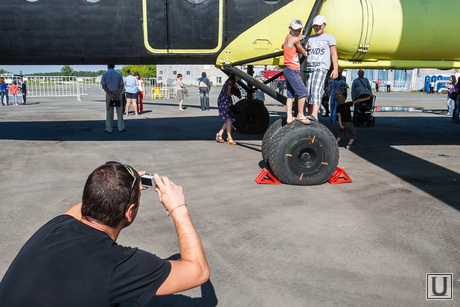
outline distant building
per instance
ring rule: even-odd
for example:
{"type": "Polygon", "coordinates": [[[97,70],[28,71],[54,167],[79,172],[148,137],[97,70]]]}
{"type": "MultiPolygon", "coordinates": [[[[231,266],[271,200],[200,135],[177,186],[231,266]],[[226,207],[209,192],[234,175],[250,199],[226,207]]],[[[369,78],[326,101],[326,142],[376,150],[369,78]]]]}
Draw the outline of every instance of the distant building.
{"type": "MultiPolygon", "coordinates": [[[[201,76],[202,72],[206,72],[208,78],[213,86],[220,86],[227,80],[228,76],[222,71],[213,65],[157,65],[157,80],[158,84],[166,83],[166,86],[174,86],[177,74],[181,73],[183,77],[182,82],[186,85],[196,85],[197,81],[201,76]]],[[[254,67],[254,77],[258,77],[261,70],[274,69],[277,67],[275,66],[258,65],[254,67]]],[[[239,68],[246,72],[247,66],[243,66],[239,68]]]]}
{"type": "MultiPolygon", "coordinates": [[[[386,69],[363,69],[365,74],[364,77],[368,79],[372,85],[373,91],[375,88],[375,82],[380,79],[382,82],[382,91],[386,90],[386,85],[388,81],[391,85],[391,91],[418,91],[420,90],[427,91],[429,82],[433,79],[436,83],[436,91],[441,92],[443,91],[449,79],[450,75],[456,75],[458,79],[460,75],[457,69],[444,70],[434,69],[416,69],[408,70],[386,69]]],[[[357,78],[359,69],[345,69],[344,74],[346,77],[347,84],[351,87],[353,80],[357,78]]]]}
{"type": "Polygon", "coordinates": [[[162,84],[166,83],[166,86],[174,86],[176,78],[179,73],[183,75],[182,83],[185,85],[196,85],[198,80],[201,76],[202,72],[206,72],[207,76],[211,83],[215,86],[222,85],[228,77],[224,72],[217,68],[213,65],[157,65],[157,83],[162,84]]]}

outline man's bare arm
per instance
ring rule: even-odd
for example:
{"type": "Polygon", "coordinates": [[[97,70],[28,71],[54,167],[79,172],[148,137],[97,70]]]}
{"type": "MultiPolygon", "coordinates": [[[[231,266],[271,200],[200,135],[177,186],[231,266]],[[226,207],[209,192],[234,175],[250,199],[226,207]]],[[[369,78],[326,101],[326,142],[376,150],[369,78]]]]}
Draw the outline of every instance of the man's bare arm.
{"type": "Polygon", "coordinates": [[[171,271],[168,277],[165,281],[159,288],[156,294],[161,295],[171,294],[182,291],[201,285],[209,279],[210,271],[201,241],[196,231],[190,218],[188,210],[185,204],[185,197],[181,187],[177,186],[166,177],[160,177],[155,173],[154,178],[158,188],[156,190],[159,195],[160,201],[173,218],[178,236],[181,257],[181,261],[170,261],[171,265],[171,271]]]}
{"type": "Polygon", "coordinates": [[[332,79],[336,79],[338,76],[338,61],[337,46],[333,45],[335,46],[330,46],[331,59],[333,66],[333,72],[332,70],[331,77],[332,79]]]}

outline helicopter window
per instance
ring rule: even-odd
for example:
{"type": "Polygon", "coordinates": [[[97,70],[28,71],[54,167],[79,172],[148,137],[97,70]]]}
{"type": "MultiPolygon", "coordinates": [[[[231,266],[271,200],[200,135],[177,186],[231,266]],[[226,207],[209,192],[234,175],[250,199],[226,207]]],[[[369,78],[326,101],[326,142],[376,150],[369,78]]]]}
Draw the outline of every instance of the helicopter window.
{"type": "Polygon", "coordinates": [[[188,0],[190,3],[197,4],[201,3],[205,0],[188,0]]]}
{"type": "Polygon", "coordinates": [[[91,3],[96,3],[100,1],[101,0],[86,0],[91,3]]]}

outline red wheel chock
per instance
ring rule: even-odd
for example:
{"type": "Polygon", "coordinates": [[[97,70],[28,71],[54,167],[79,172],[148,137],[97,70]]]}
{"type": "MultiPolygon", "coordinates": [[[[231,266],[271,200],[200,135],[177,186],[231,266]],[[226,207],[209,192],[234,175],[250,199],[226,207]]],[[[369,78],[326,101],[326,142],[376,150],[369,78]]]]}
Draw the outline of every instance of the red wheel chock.
{"type": "Polygon", "coordinates": [[[334,184],[352,182],[351,178],[348,175],[343,169],[337,167],[336,170],[332,176],[328,181],[330,184],[334,184]]]}
{"type": "Polygon", "coordinates": [[[258,184],[262,183],[265,184],[281,184],[279,180],[278,180],[265,168],[264,168],[254,181],[258,184]]]}

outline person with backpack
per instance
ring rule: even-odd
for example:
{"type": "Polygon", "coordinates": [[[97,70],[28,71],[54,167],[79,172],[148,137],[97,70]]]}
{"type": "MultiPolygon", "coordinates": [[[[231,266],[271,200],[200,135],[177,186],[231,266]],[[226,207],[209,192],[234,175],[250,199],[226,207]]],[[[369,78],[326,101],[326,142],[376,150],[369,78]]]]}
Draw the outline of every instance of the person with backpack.
{"type": "Polygon", "coordinates": [[[358,78],[357,78],[353,81],[351,90],[352,100],[356,100],[362,91],[366,90],[371,91],[372,91],[372,89],[370,83],[368,79],[364,77],[364,71],[359,69],[358,74],[358,78]]]}
{"type": "MultiPolygon", "coordinates": [[[[362,69],[358,71],[358,78],[357,78],[353,81],[351,91],[351,95],[352,101],[354,101],[359,98],[360,94],[364,91],[372,93],[372,88],[368,79],[364,77],[364,72],[362,69]]],[[[354,114],[354,118],[356,115],[356,109],[355,107],[354,114]]]]}
{"type": "Polygon", "coordinates": [[[209,111],[209,93],[211,88],[211,84],[208,78],[206,72],[202,72],[202,76],[198,79],[197,88],[199,89],[200,95],[201,111],[205,111],[205,110],[209,111]]]}

